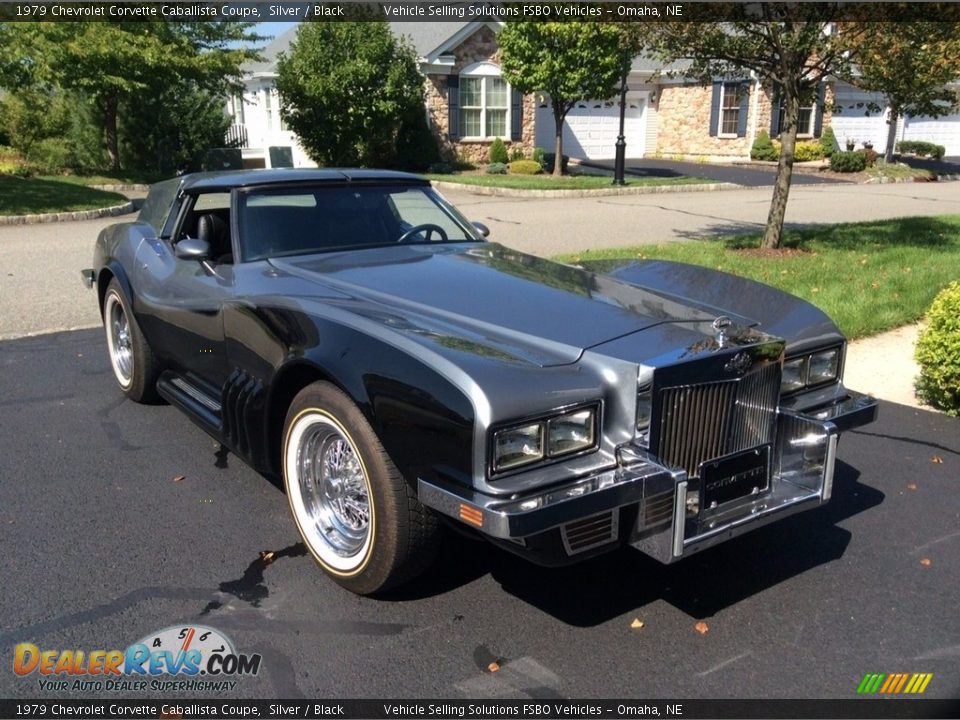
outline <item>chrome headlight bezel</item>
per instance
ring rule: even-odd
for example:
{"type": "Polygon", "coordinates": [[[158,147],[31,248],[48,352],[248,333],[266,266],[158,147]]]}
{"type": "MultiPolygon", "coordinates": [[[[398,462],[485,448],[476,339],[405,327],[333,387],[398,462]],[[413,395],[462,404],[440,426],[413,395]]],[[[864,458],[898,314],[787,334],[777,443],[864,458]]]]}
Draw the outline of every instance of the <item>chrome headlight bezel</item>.
{"type": "Polygon", "coordinates": [[[843,354],[843,345],[837,345],[789,357],[784,359],[781,381],[781,396],[789,396],[803,391],[828,385],[838,382],[842,376],[843,354]],[[826,372],[822,369],[825,365],[826,372]]]}
{"type": "Polygon", "coordinates": [[[488,444],[488,471],[491,477],[499,477],[516,472],[528,470],[554,462],[594,452],[599,448],[600,432],[601,402],[564,407],[549,413],[507,423],[491,429],[488,444]],[[539,439],[539,448],[531,446],[527,459],[511,459],[504,463],[501,459],[501,448],[507,447],[510,435],[525,432],[531,439],[535,434],[539,439]],[[576,437],[576,430],[570,430],[579,426],[584,436],[580,442],[570,445],[570,437],[576,437]],[[556,448],[557,440],[564,440],[569,444],[565,447],[556,448]],[[537,432],[531,432],[535,427],[537,432]]]}

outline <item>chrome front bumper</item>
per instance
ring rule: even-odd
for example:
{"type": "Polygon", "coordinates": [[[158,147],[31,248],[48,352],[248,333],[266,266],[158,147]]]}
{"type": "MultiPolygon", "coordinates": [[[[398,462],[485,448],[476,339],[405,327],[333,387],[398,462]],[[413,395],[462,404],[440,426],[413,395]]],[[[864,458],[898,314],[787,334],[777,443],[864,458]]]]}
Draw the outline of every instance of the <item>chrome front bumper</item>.
{"type": "Polygon", "coordinates": [[[435,484],[420,478],[417,488],[421,502],[439,512],[456,519],[493,538],[518,541],[559,528],[563,532],[586,519],[608,515],[626,506],[635,506],[637,519],[633,527],[618,529],[608,542],[623,540],[666,564],[786,516],[818,506],[831,498],[837,442],[840,432],[874,421],[877,413],[877,400],[853,392],[841,401],[803,413],[787,410],[778,412],[776,437],[770,452],[769,481],[764,489],[709,508],[702,508],[699,491],[683,469],[665,467],[640,446],[624,445],[618,451],[618,467],[568,484],[520,497],[506,498],[489,496],[467,488],[435,484]]]}

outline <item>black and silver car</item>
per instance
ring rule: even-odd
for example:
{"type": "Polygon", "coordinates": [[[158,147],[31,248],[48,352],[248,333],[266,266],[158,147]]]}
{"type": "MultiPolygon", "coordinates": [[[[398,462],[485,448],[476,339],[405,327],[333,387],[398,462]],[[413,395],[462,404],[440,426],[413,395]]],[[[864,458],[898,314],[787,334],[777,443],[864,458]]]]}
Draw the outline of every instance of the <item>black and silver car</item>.
{"type": "Polygon", "coordinates": [[[540,564],[561,564],[628,544],[668,564],[753,528],[830,500],[839,433],[875,419],[877,402],[842,385],[845,339],[827,316],[806,302],[761,284],[712,270],[669,262],[638,262],[606,275],[539,259],[485,240],[486,228],[470,223],[420,177],[394,172],[322,169],[188,175],[153,186],[137,221],[112,226],[101,233],[85,281],[97,291],[112,369],[123,392],[136,402],[164,398],[260,472],[282,476],[295,522],[310,552],[333,579],[356,593],[373,593],[412,578],[431,561],[443,522],[455,524],[540,564]]]}

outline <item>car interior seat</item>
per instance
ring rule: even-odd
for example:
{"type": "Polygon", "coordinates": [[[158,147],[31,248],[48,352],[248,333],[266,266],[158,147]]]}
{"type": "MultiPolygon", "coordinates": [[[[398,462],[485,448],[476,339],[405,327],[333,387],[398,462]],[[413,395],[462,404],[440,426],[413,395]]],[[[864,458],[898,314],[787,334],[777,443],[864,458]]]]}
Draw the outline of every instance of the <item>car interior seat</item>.
{"type": "Polygon", "coordinates": [[[229,228],[229,224],[216,214],[202,214],[197,221],[197,237],[210,245],[210,258],[218,263],[232,263],[233,259],[229,228]]]}

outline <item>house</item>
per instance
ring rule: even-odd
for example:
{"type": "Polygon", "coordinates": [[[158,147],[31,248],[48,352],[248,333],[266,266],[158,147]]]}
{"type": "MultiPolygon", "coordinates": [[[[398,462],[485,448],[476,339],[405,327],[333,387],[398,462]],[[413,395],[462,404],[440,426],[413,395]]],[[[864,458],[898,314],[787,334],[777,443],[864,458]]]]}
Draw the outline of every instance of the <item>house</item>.
{"type": "MultiPolygon", "coordinates": [[[[497,35],[503,23],[481,20],[454,22],[391,22],[393,34],[408,38],[418,55],[425,80],[427,117],[444,157],[481,163],[487,160],[490,143],[497,137],[529,156],[534,147],[553,148],[555,129],[549,98],[542,93],[523,95],[513,90],[501,74],[497,35]]],[[[627,157],[666,157],[718,162],[746,159],[760,129],[778,136],[781,113],[778,92],[748,76],[703,84],[685,77],[682,62],[665,69],[651,57],[635,57],[627,79],[626,107],[624,111],[627,157]]],[[[274,39],[264,50],[265,61],[245,67],[245,92],[228,103],[234,121],[229,138],[240,142],[246,167],[313,165],[293,134],[284,126],[275,87],[277,54],[287,50],[296,32],[295,28],[274,39]]],[[[882,98],[831,79],[821,84],[817,99],[801,110],[799,139],[819,137],[824,127],[833,125],[838,141],[871,142],[880,149],[886,141],[887,124],[882,113],[869,111],[871,103],[882,106],[882,98]]],[[[618,99],[583,99],[568,114],[563,128],[564,154],[584,160],[613,159],[619,127],[620,104],[618,99]]],[[[960,155],[960,114],[941,119],[907,118],[899,121],[899,139],[924,139],[946,145],[948,155],[960,155]]]]}

